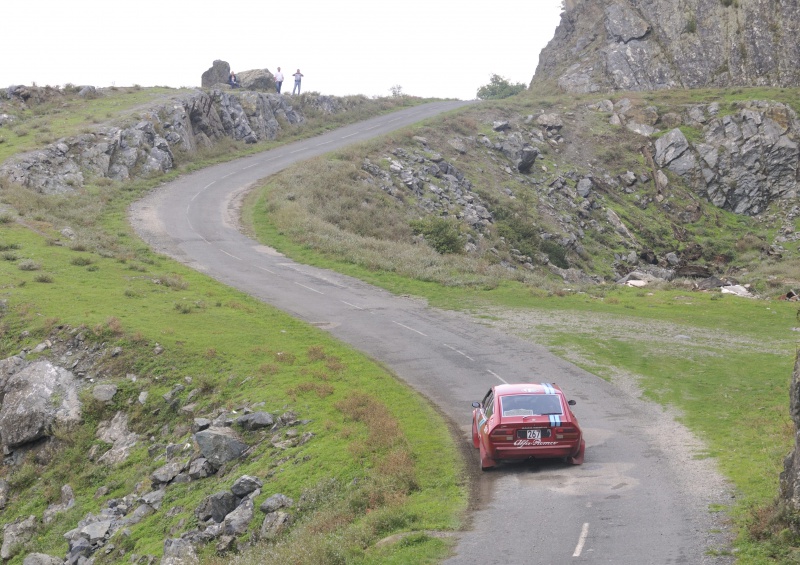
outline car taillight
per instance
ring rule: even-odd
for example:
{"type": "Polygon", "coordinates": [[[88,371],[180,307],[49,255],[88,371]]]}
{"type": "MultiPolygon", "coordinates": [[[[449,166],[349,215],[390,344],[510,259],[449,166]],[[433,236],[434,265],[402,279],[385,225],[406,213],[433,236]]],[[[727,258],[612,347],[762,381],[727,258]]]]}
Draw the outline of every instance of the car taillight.
{"type": "Polygon", "coordinates": [[[575,440],[579,438],[580,434],[579,430],[572,426],[563,426],[555,428],[555,438],[562,440],[575,440]]]}
{"type": "Polygon", "coordinates": [[[510,429],[496,428],[491,433],[491,439],[497,441],[512,441],[514,438],[514,430],[510,429]]]}

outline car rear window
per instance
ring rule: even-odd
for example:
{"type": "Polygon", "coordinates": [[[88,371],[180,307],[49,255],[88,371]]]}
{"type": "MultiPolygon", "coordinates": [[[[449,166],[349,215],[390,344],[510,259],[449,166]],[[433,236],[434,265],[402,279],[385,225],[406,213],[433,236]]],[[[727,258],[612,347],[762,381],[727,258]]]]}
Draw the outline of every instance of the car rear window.
{"type": "Polygon", "coordinates": [[[559,396],[555,394],[520,394],[500,397],[503,416],[548,415],[562,415],[562,409],[559,396]]]}

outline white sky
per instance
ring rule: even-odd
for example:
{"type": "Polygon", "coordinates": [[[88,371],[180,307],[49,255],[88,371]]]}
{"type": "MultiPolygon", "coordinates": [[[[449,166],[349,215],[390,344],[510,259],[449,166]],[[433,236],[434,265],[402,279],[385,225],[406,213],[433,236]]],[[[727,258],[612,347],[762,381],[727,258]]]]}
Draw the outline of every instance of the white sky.
{"type": "Polygon", "coordinates": [[[560,19],[562,0],[405,0],[396,2],[377,0],[225,0],[216,3],[193,0],[1,0],[0,5],[0,89],[12,84],[122,86],[200,86],[201,76],[217,58],[228,62],[234,72],[262,68],[274,73],[279,65],[285,74],[284,92],[292,90],[292,75],[299,67],[303,75],[303,90],[333,95],[363,94],[369,96],[388,96],[393,85],[400,85],[404,94],[426,97],[472,99],[493,73],[528,86],[537,66],[540,51],[552,38],[560,19]]]}

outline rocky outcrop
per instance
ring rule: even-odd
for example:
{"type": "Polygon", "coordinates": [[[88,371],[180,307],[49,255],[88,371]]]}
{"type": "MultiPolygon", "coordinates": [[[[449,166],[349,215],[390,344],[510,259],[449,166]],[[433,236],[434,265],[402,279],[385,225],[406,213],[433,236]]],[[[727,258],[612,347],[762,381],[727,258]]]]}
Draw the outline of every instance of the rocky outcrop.
{"type": "Polygon", "coordinates": [[[780,103],[755,100],[742,103],[737,113],[719,117],[717,104],[693,107],[691,114],[703,131],[703,141],[691,144],[679,129],[673,129],[655,142],[655,163],[681,177],[701,195],[718,207],[738,214],[753,215],[761,213],[774,201],[794,199],[798,193],[798,172],[800,164],[800,149],[796,141],[800,132],[800,122],[792,108],[780,103]]]}
{"type": "Polygon", "coordinates": [[[661,89],[738,86],[775,86],[788,87],[800,85],[800,44],[793,40],[800,31],[800,0],[738,0],[734,2],[715,0],[687,0],[677,5],[674,0],[575,0],[568,4],[553,38],[542,51],[531,86],[556,83],[561,90],[573,93],[585,93],[618,90],[656,90],[661,89]]]}
{"type": "Polygon", "coordinates": [[[90,179],[105,178],[121,181],[163,173],[175,168],[175,149],[192,153],[201,147],[207,147],[224,138],[230,138],[248,143],[275,139],[284,124],[300,124],[305,119],[289,103],[289,98],[277,94],[242,90],[235,93],[225,90],[214,89],[178,97],[142,112],[142,119],[127,127],[100,127],[94,132],[62,139],[40,150],[13,158],[0,166],[0,178],[25,186],[44,194],[75,193],[90,179]]]}

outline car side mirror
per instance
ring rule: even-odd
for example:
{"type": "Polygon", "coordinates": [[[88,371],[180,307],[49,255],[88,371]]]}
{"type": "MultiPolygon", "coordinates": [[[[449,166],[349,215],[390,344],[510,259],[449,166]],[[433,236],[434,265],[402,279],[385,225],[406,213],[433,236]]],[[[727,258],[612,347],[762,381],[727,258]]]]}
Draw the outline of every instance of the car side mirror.
{"type": "Polygon", "coordinates": [[[568,405],[572,406],[576,405],[576,401],[574,400],[569,400],[568,403],[568,405]]]}
{"type": "Polygon", "coordinates": [[[475,401],[475,402],[472,403],[472,406],[475,408],[480,408],[481,406],[480,402],[475,401]]]}

